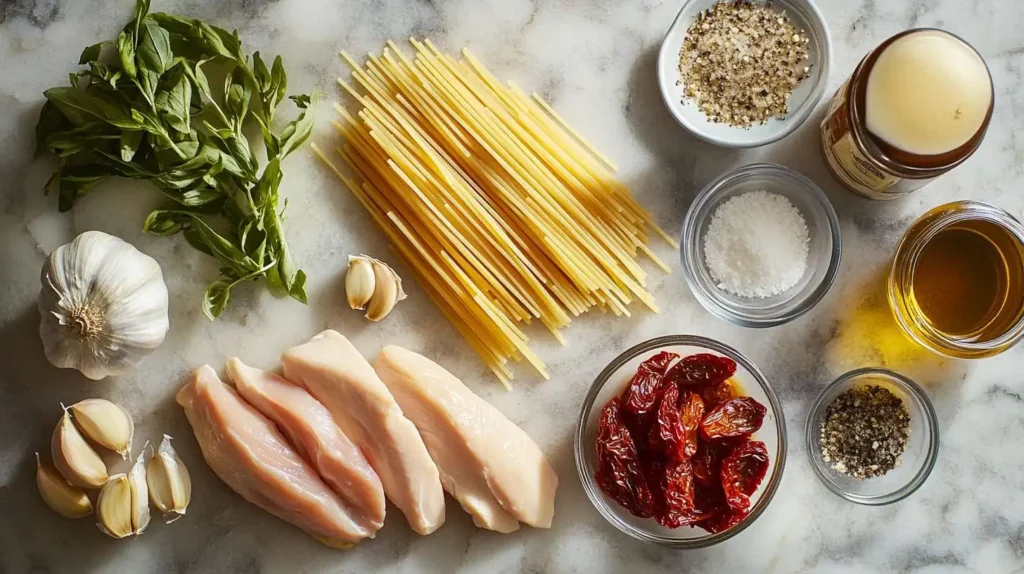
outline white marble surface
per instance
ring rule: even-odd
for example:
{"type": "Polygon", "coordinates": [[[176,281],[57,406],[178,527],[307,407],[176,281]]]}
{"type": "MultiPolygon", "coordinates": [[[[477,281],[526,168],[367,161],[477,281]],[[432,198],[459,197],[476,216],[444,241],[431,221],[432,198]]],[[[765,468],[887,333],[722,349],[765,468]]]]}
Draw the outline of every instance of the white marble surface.
{"type": "MultiPolygon", "coordinates": [[[[796,134],[773,146],[745,152],[716,149],[690,138],[671,121],[658,96],[654,71],[656,48],[680,3],[654,0],[594,1],[154,0],[154,9],[197,16],[239,31],[249,49],[283,54],[294,90],[320,85],[333,93],[332,79],[343,71],[335,52],[378,50],[386,39],[425,35],[451,51],[467,45],[499,76],[541,93],[622,168],[620,176],[673,233],[697,189],[725,170],[756,160],[776,161],[800,170],[826,189],[840,214],[845,251],[838,283],[813,313],[769,332],[746,330],[720,322],[699,307],[683,283],[675,252],[656,243],[657,254],[673,264],[673,275],[653,274],[653,291],[665,310],[658,317],[639,310],[632,319],[587,316],[566,332],[571,344],[563,349],[537,331],[537,350],[550,366],[552,380],[542,383],[523,370],[517,390],[505,393],[416,286],[394,316],[379,325],[368,325],[344,306],[340,280],[347,253],[387,254],[384,241],[354,200],[305,152],[288,159],[283,192],[289,199],[288,237],[296,258],[310,275],[308,307],[252,289],[238,291],[230,311],[214,324],[203,318],[199,303],[204,283],[216,276],[215,266],[180,240],[142,235],[141,220],[159,198],[148,188],[111,180],[63,216],[40,190],[51,164],[31,161],[34,122],[44,88],[64,82],[83,46],[113,36],[132,11],[131,0],[0,0],[0,472],[0,572],[452,572],[795,572],[1012,572],[1024,569],[1024,346],[991,360],[969,363],[945,361],[908,346],[891,324],[879,283],[901,232],[915,216],[936,205],[959,198],[984,199],[1022,216],[1024,172],[1024,4],[999,0],[821,0],[835,44],[829,96],[867,50],[902,28],[939,25],[965,37],[985,55],[994,75],[997,101],[992,129],[974,159],[904,201],[885,204],[856,199],[833,182],[821,159],[816,128],[821,109],[796,134]],[[190,368],[236,354],[260,366],[273,366],[280,351],[326,327],[339,328],[370,356],[385,343],[398,343],[433,356],[529,432],[548,453],[562,479],[554,528],[503,535],[480,531],[451,500],[446,526],[429,537],[415,537],[394,510],[378,538],[347,552],[331,550],[244,501],[221,484],[203,464],[174,394],[190,368]],[[783,399],[790,436],[789,461],[778,495],[754,526],[717,548],[679,553],[633,542],[605,523],[584,497],[572,460],[571,435],[579,403],[593,376],[620,350],[646,338],[669,333],[697,333],[735,345],[762,367],[783,399]],[[59,406],[91,395],[117,399],[135,414],[143,440],[169,432],[192,471],[196,496],[186,518],[171,526],[157,524],[138,541],[108,541],[88,521],[68,522],[47,511],[34,490],[33,450],[45,449],[59,406]],[[47,365],[36,333],[38,276],[44,254],[88,228],[120,235],[162,263],[171,293],[171,330],[165,344],[132,375],[96,383],[47,365]],[[893,506],[869,509],[841,501],[816,481],[805,455],[803,426],[807,405],[822,386],[848,368],[881,364],[900,369],[925,384],[937,407],[942,436],[939,460],[929,481],[911,498],[893,506]]],[[[328,110],[322,106],[316,140],[329,142],[328,110]]]]}

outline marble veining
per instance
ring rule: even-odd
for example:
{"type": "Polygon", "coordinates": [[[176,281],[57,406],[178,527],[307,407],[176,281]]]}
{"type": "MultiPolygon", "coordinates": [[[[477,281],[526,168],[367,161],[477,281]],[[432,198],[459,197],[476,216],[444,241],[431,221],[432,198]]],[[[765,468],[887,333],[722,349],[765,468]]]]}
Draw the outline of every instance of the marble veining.
{"type": "MultiPolygon", "coordinates": [[[[394,259],[360,207],[307,152],[288,159],[282,193],[289,199],[287,237],[298,262],[309,272],[309,306],[274,299],[258,288],[237,290],[231,309],[214,324],[204,318],[198,305],[205,283],[216,276],[215,265],[180,240],[142,235],[141,222],[159,198],[151,188],[109,180],[66,215],[40,190],[54,164],[32,158],[33,129],[44,89],[63,82],[84,46],[113,36],[132,11],[131,0],[0,0],[0,424],[0,573],[91,571],[104,572],[851,572],[1006,573],[1024,570],[1024,346],[983,362],[948,362],[910,345],[896,332],[882,293],[883,277],[896,243],[911,219],[936,205],[962,197],[988,201],[1024,217],[1024,42],[1020,33],[1024,4],[997,0],[820,0],[835,43],[828,98],[867,51],[895,32],[913,26],[943,26],[969,40],[985,55],[995,80],[996,108],[992,128],[978,153],[963,166],[901,202],[863,201],[842,190],[829,174],[819,152],[817,127],[824,103],[799,131],[777,144],[749,151],[719,149],[691,138],[673,122],[661,103],[655,80],[656,50],[680,3],[667,1],[395,0],[153,0],[154,10],[194,15],[239,31],[248,49],[285,57],[292,91],[320,87],[335,95],[333,79],[345,71],[335,53],[378,51],[386,40],[426,35],[451,52],[467,45],[497,76],[543,94],[568,120],[622,167],[619,176],[674,234],[695,192],[723,171],[754,161],[773,161],[798,169],[826,190],[840,216],[845,249],[838,281],[830,293],[808,316],[769,331],[746,330],[715,319],[697,304],[683,282],[676,252],[655,242],[655,252],[674,267],[671,276],[652,271],[650,288],[664,309],[659,316],[638,309],[630,319],[586,316],[566,332],[570,345],[564,349],[537,330],[535,346],[553,376],[543,383],[521,368],[517,390],[505,393],[414,283],[397,311],[380,325],[368,325],[344,303],[341,281],[347,254],[363,252],[394,259]],[[261,367],[274,367],[280,351],[329,326],[341,330],[371,357],[385,343],[401,344],[435,358],[527,431],[546,451],[562,479],[553,528],[500,535],[479,530],[450,499],[446,526],[427,538],[413,535],[393,508],[378,538],[347,552],[331,550],[247,503],[217,480],[202,461],[174,395],[190,368],[236,355],[261,367]],[[571,436],[579,403],[594,376],[619,350],[652,336],[689,332],[717,338],[740,349],[766,372],[783,400],[790,438],[788,466],[775,500],[754,526],[717,548],[680,553],[634,543],[605,523],[584,498],[572,460],[571,436]],[[162,263],[171,295],[171,329],[167,341],[131,375],[97,383],[47,365],[36,332],[39,270],[46,253],[88,228],[120,235],[162,263]],[[87,522],[68,522],[48,511],[35,493],[33,450],[46,450],[59,405],[89,396],[109,397],[134,413],[141,441],[171,434],[195,481],[195,499],[185,518],[170,526],[157,523],[137,541],[109,541],[87,522]],[[805,409],[823,385],[848,369],[884,364],[914,377],[928,389],[940,417],[941,451],[932,476],[916,495],[892,507],[864,508],[841,501],[817,482],[804,452],[805,409]]],[[[315,141],[332,142],[328,106],[322,103],[315,141]]]]}

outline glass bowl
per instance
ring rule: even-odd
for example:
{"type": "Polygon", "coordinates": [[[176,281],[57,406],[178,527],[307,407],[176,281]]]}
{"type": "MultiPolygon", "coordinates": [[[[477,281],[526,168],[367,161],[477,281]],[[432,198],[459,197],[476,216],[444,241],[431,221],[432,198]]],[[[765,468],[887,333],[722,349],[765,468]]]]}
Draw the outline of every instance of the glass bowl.
{"type": "Polygon", "coordinates": [[[882,505],[894,503],[911,495],[926,481],[936,461],[939,442],[939,431],[935,411],[924,390],[916,383],[900,374],[882,368],[863,368],[846,373],[825,388],[811,408],[806,427],[806,438],[808,454],[817,477],[834,493],[852,502],[867,505],[882,505]],[[823,460],[820,444],[820,429],[827,407],[841,392],[866,384],[878,385],[888,389],[903,401],[910,416],[910,437],[901,465],[881,476],[867,479],[858,479],[836,472],[823,460]]]}
{"type": "Polygon", "coordinates": [[[719,317],[740,326],[759,328],[776,326],[794,319],[807,312],[823,298],[835,280],[841,260],[841,238],[838,218],[827,196],[808,178],[784,166],[764,163],[747,165],[721,176],[703,189],[691,205],[684,220],[680,244],[684,276],[696,299],[709,311],[719,317]],[[735,295],[719,287],[707,268],[704,253],[704,239],[713,214],[720,204],[737,195],[756,190],[763,190],[786,197],[800,212],[807,224],[809,241],[806,272],[797,284],[781,294],[764,298],[752,298],[735,295]]]}
{"type": "Polygon", "coordinates": [[[679,56],[688,28],[700,13],[712,7],[720,0],[686,0],[664,38],[658,55],[657,78],[662,99],[673,118],[684,128],[699,138],[715,145],[737,148],[750,148],[764,145],[780,140],[793,132],[809,118],[826,89],[830,69],[832,44],[828,27],[823,16],[812,0],[773,0],[772,6],[790,17],[797,28],[802,30],[808,37],[808,59],[805,65],[811,66],[811,76],[799,84],[788,99],[789,113],[781,119],[773,118],[765,124],[744,128],[711,122],[691,99],[684,98],[683,87],[679,82],[679,56]]]}
{"type": "Polygon", "coordinates": [[[601,515],[617,529],[638,540],[674,548],[690,549],[706,547],[726,540],[744,530],[760,516],[771,501],[779,485],[785,464],[787,447],[786,429],[781,404],[766,378],[758,368],[735,349],[716,341],[698,336],[674,335],[648,340],[627,350],[614,359],[596,378],[583,402],[574,439],[574,453],[579,476],[589,500],[601,515]],[[602,492],[594,479],[597,465],[595,444],[600,413],[607,402],[625,388],[642,362],[660,351],[670,351],[683,356],[699,353],[712,353],[733,359],[738,364],[733,380],[738,382],[744,394],[753,398],[766,407],[767,411],[762,428],[752,436],[764,443],[769,453],[770,468],[760,486],[751,498],[751,509],[748,516],[732,528],[716,534],[710,534],[699,528],[669,529],[661,526],[652,518],[638,518],[602,492]]]}

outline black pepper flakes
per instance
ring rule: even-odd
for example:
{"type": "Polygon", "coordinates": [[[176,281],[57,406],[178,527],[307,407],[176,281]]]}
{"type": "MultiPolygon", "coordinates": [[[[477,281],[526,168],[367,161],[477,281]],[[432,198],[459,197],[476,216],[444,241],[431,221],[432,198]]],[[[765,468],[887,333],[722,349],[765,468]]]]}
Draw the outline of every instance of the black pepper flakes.
{"type": "Polygon", "coordinates": [[[820,444],[824,460],[836,471],[859,479],[881,476],[900,465],[909,440],[910,430],[910,416],[902,400],[886,388],[874,384],[848,390],[837,396],[826,409],[820,431],[820,444]]]}
{"type": "Polygon", "coordinates": [[[810,68],[804,64],[808,57],[808,36],[794,26],[788,17],[773,10],[769,4],[754,3],[749,0],[736,0],[719,3],[701,13],[688,28],[679,57],[680,82],[685,97],[692,99],[711,122],[748,128],[755,124],[763,124],[773,117],[783,117],[789,112],[788,99],[797,85],[810,75],[810,68]]]}

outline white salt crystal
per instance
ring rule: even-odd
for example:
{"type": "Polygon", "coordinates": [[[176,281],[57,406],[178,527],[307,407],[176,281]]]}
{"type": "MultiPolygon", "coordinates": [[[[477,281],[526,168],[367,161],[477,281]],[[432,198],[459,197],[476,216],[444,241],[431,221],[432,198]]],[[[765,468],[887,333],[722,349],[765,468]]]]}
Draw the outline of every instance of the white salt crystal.
{"type": "Polygon", "coordinates": [[[708,270],[721,289],[742,297],[765,298],[780,294],[796,285],[806,272],[809,240],[807,225],[799,210],[786,197],[765,191],[752,191],[730,198],[715,209],[704,240],[704,253],[708,270]]]}

